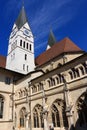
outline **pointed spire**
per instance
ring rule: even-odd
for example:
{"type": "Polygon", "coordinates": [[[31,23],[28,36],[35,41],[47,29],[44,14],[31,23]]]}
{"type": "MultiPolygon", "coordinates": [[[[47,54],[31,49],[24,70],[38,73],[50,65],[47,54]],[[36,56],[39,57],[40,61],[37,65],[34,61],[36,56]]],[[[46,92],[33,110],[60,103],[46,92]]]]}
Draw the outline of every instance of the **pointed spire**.
{"type": "Polygon", "coordinates": [[[24,7],[23,5],[22,8],[16,21],[17,22],[15,22],[19,30],[26,22],[28,22],[27,18],[24,7]]]}
{"type": "Polygon", "coordinates": [[[48,40],[48,44],[50,47],[54,45],[56,43],[56,39],[53,33],[52,29],[51,28],[48,40]]]}

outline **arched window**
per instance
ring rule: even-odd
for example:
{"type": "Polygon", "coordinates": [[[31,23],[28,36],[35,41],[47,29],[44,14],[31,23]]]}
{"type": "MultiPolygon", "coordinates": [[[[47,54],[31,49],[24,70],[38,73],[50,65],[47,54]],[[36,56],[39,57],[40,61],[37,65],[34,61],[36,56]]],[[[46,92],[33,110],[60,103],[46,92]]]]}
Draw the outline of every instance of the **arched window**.
{"type": "Polygon", "coordinates": [[[51,87],[51,82],[52,81],[48,80],[48,86],[51,87]]]}
{"type": "Polygon", "coordinates": [[[0,95],[0,118],[3,118],[3,114],[4,104],[4,99],[2,95],[0,95]]]}
{"type": "Polygon", "coordinates": [[[76,71],[76,77],[80,77],[80,74],[78,68],[74,71],[76,71]]]}
{"type": "Polygon", "coordinates": [[[63,65],[60,63],[58,63],[58,67],[61,67],[63,65]]]}
{"type": "Polygon", "coordinates": [[[72,68],[72,70],[74,78],[76,78],[76,72],[74,68],[72,68]]]}
{"type": "Polygon", "coordinates": [[[38,91],[41,91],[43,88],[43,84],[41,83],[39,83],[38,87],[38,91]]]}
{"type": "Polygon", "coordinates": [[[33,116],[34,128],[39,128],[43,127],[43,123],[42,110],[42,106],[38,104],[34,107],[33,114],[33,116]]]}
{"type": "Polygon", "coordinates": [[[32,93],[38,92],[37,91],[37,87],[34,85],[32,89],[32,93]]]}
{"type": "Polygon", "coordinates": [[[85,73],[85,68],[82,66],[80,67],[81,75],[84,75],[85,73]]]}
{"type": "Polygon", "coordinates": [[[75,78],[73,76],[73,72],[71,71],[69,72],[70,76],[70,80],[71,79],[75,78]]]}
{"type": "Polygon", "coordinates": [[[85,126],[87,129],[87,93],[83,93],[85,94],[82,94],[79,98],[77,102],[77,108],[78,116],[78,120],[77,123],[78,121],[78,126],[83,128],[83,130],[85,126]]]}
{"type": "Polygon", "coordinates": [[[55,79],[51,78],[50,77],[51,85],[51,86],[55,86],[55,79]]]}
{"type": "Polygon", "coordinates": [[[35,128],[39,128],[39,119],[37,110],[35,110],[34,113],[33,117],[34,115],[33,119],[34,117],[34,126],[35,128]]]}
{"type": "Polygon", "coordinates": [[[51,107],[52,123],[53,122],[54,127],[62,127],[65,126],[63,127],[68,127],[68,122],[65,109],[65,105],[64,101],[63,101],[59,99],[55,100],[51,107]],[[61,117],[61,118],[60,119],[60,117],[61,117]]]}
{"type": "Polygon", "coordinates": [[[63,83],[63,77],[60,73],[58,76],[59,76],[59,83],[63,83]]]}
{"type": "Polygon", "coordinates": [[[60,127],[60,121],[59,116],[59,112],[56,106],[53,104],[52,107],[52,120],[54,127],[60,127]]]}
{"type": "Polygon", "coordinates": [[[20,111],[19,115],[20,113],[20,127],[25,127],[25,120],[26,108],[24,106],[20,111]]]}
{"type": "Polygon", "coordinates": [[[50,72],[49,71],[49,69],[46,69],[46,73],[50,72]]]}
{"type": "Polygon", "coordinates": [[[59,84],[59,78],[57,77],[55,78],[56,84],[59,84]]]}

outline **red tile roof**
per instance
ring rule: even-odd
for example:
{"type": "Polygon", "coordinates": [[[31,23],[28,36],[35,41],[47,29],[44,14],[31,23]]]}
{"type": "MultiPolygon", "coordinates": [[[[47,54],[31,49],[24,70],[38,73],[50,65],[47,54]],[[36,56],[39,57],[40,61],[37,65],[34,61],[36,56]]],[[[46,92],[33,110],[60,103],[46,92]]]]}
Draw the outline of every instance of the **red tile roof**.
{"type": "Polygon", "coordinates": [[[0,56],[0,67],[5,68],[6,64],[6,57],[5,57],[1,55],[0,56]]]}
{"type": "Polygon", "coordinates": [[[65,38],[59,42],[55,44],[49,49],[36,58],[35,61],[37,65],[42,65],[50,60],[63,53],[68,52],[78,52],[83,51],[81,49],[68,38],[65,38]]]}

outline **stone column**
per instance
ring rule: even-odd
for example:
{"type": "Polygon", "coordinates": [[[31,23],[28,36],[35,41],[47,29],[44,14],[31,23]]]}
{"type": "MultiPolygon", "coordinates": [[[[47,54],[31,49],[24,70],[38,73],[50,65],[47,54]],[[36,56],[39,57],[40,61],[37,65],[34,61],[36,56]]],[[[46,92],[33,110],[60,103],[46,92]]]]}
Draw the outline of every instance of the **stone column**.
{"type": "Polygon", "coordinates": [[[67,84],[66,78],[66,74],[62,76],[64,76],[64,95],[66,106],[66,115],[68,119],[69,129],[72,130],[73,130],[74,124],[72,114],[72,105],[70,104],[69,91],[67,84]]]}
{"type": "Polygon", "coordinates": [[[45,86],[45,81],[43,82],[42,93],[42,101],[43,109],[43,113],[44,125],[44,130],[49,130],[48,121],[47,117],[48,119],[48,105],[46,103],[46,97],[44,88],[45,86]]]}

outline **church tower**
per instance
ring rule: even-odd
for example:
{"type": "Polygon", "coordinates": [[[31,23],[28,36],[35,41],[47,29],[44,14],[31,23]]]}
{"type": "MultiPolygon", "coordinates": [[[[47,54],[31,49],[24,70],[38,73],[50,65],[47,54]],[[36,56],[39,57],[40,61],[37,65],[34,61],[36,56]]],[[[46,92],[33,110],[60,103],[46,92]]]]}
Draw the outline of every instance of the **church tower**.
{"type": "Polygon", "coordinates": [[[9,38],[8,52],[6,64],[6,68],[20,73],[25,74],[26,74],[34,70],[35,65],[34,62],[34,38],[30,28],[28,22],[25,11],[24,6],[23,6],[17,19],[13,26],[12,31],[9,38]]]}

